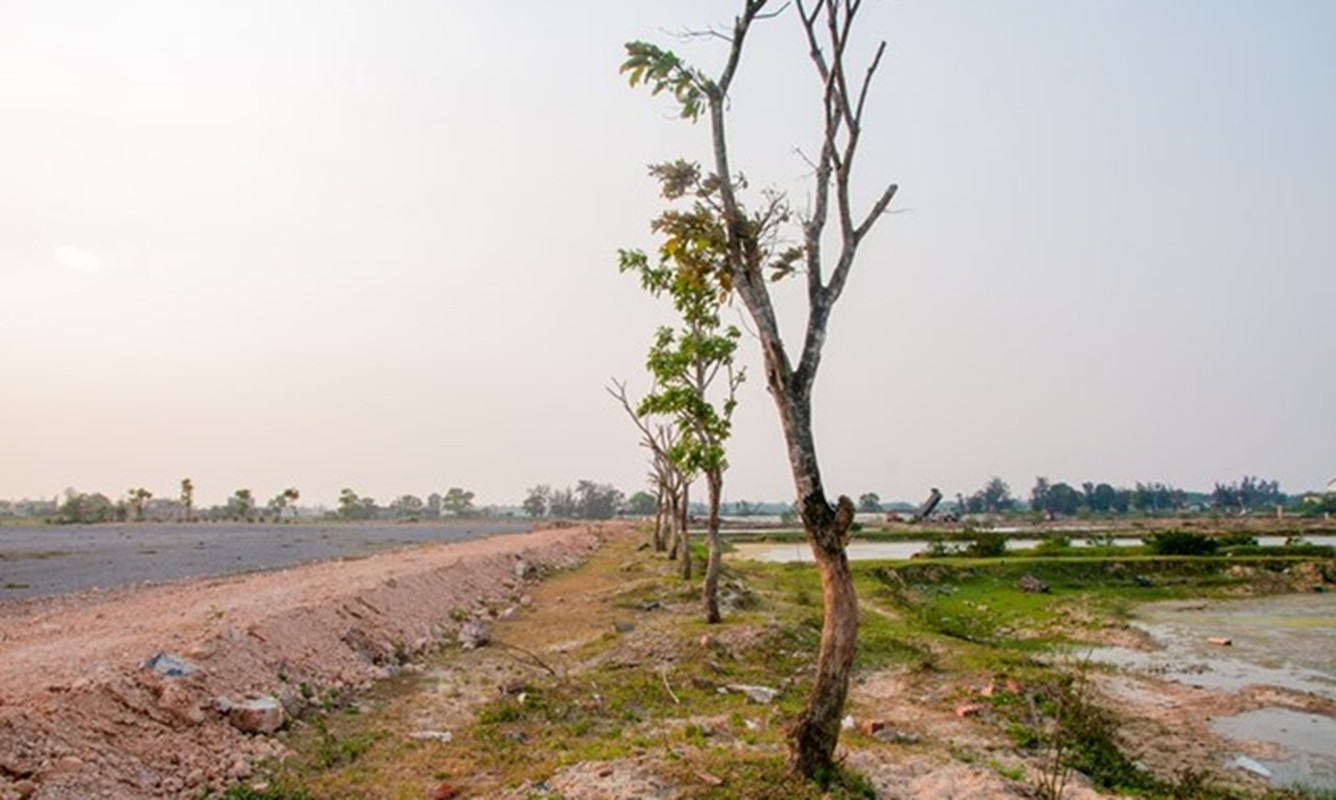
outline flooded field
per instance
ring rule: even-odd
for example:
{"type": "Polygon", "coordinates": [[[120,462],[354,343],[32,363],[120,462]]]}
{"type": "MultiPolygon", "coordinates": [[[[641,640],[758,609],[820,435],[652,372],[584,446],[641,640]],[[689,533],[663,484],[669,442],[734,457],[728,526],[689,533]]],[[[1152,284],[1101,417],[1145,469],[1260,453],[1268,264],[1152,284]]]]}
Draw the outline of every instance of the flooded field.
{"type": "MultiPolygon", "coordinates": [[[[1070,654],[1115,667],[1122,673],[1229,695],[1252,694],[1250,687],[1270,687],[1323,699],[1316,707],[1330,708],[1336,697],[1336,593],[1312,593],[1234,600],[1195,600],[1149,603],[1136,606],[1131,624],[1143,630],[1156,645],[1151,651],[1111,646],[1070,654]]],[[[1317,789],[1336,789],[1336,717],[1268,704],[1233,714],[1220,709],[1208,716],[1210,729],[1236,744],[1220,757],[1222,766],[1251,772],[1278,786],[1300,783],[1317,789]]],[[[805,542],[736,543],[731,557],[776,563],[813,561],[805,542]]],[[[907,559],[928,549],[929,540],[889,542],[853,542],[848,549],[850,560],[907,559]]],[[[1029,538],[1008,541],[1011,551],[1035,546],[1040,540],[1029,538]]],[[[1278,547],[1285,543],[1280,536],[1259,536],[1259,545],[1278,547]]],[[[1311,544],[1336,545],[1336,536],[1309,537],[1311,544]]],[[[1119,538],[1112,543],[1127,547],[1141,545],[1139,538],[1119,538]]],[[[1073,547],[1089,546],[1084,540],[1072,537],[1073,547]]]]}
{"type": "MultiPolygon", "coordinates": [[[[813,562],[810,549],[805,542],[770,543],[762,542],[740,542],[732,545],[735,557],[774,563],[813,562]]],[[[889,542],[854,541],[847,546],[848,558],[853,561],[907,559],[926,552],[932,543],[926,539],[889,542]]],[[[1009,540],[1007,546],[1010,551],[1032,548],[1041,543],[1042,539],[1022,538],[1009,540]]],[[[1098,544],[1119,547],[1134,547],[1143,544],[1140,538],[1122,537],[1098,544]]],[[[1285,543],[1285,536],[1260,536],[1256,539],[1261,547],[1279,547],[1285,543]]],[[[1336,546],[1336,536],[1313,536],[1304,540],[1312,544],[1336,546]]],[[[1073,537],[1070,544],[1075,548],[1092,546],[1085,539],[1073,537]]]]}
{"type": "Polygon", "coordinates": [[[1147,604],[1136,608],[1134,623],[1148,633],[1164,649],[1149,652],[1110,647],[1093,651],[1093,659],[1153,673],[1185,684],[1232,691],[1254,684],[1274,685],[1336,699],[1336,594],[1324,593],[1226,601],[1181,601],[1147,604]],[[1223,647],[1209,643],[1211,639],[1228,639],[1231,646],[1223,647]]]}
{"type": "MultiPolygon", "coordinates": [[[[1232,601],[1152,603],[1136,608],[1134,624],[1146,631],[1162,649],[1149,652],[1120,648],[1102,648],[1091,651],[1091,660],[1192,686],[1233,692],[1255,685],[1275,686],[1336,700],[1336,593],[1279,596],[1232,601]],[[1229,640],[1229,646],[1213,644],[1211,640],[1229,640]]],[[[1281,708],[1263,708],[1211,720],[1212,729],[1232,740],[1269,743],[1272,757],[1249,759],[1240,756],[1238,766],[1263,775],[1278,786],[1299,782],[1318,788],[1336,788],[1336,718],[1281,708]]]]}

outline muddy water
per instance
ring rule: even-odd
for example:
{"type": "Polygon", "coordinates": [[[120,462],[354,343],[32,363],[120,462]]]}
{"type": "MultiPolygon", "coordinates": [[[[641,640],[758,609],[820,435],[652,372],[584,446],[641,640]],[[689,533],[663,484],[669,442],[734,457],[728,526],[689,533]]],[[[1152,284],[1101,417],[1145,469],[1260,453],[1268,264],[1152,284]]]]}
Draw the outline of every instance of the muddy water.
{"type": "Polygon", "coordinates": [[[1336,788],[1336,721],[1329,717],[1286,709],[1264,708],[1214,720],[1211,726],[1220,734],[1235,740],[1243,739],[1269,742],[1280,746],[1285,758],[1259,758],[1254,760],[1269,774],[1268,779],[1275,785],[1302,783],[1317,788],[1336,788]]]}
{"type": "Polygon", "coordinates": [[[1327,593],[1229,601],[1180,601],[1148,604],[1138,607],[1134,623],[1148,632],[1164,649],[1150,653],[1117,648],[1094,650],[1093,659],[1151,672],[1182,683],[1231,692],[1252,684],[1270,684],[1336,699],[1336,594],[1327,593]],[[1228,648],[1209,643],[1213,637],[1231,640],[1228,648]]]}
{"type": "MultiPolygon", "coordinates": [[[[775,563],[803,562],[812,563],[813,559],[809,546],[802,542],[778,543],[751,542],[733,544],[737,557],[775,563]]],[[[931,543],[926,540],[907,540],[891,542],[854,542],[848,545],[847,552],[849,560],[880,560],[907,559],[927,551],[931,543]]],[[[1009,539],[1007,544],[1008,550],[1018,550],[1032,548],[1039,544],[1041,539],[1009,539]]],[[[1258,545],[1270,547],[1278,547],[1284,544],[1286,538],[1278,536],[1258,536],[1258,545]]],[[[1118,547],[1136,547],[1142,544],[1141,538],[1115,538],[1109,543],[1118,547]]],[[[1305,540],[1312,544],[1336,546],[1336,536],[1314,536],[1305,540]]],[[[1089,541],[1074,535],[1070,543],[1077,548],[1088,546],[1089,541]]]]}
{"type": "MultiPolygon", "coordinates": [[[[1139,606],[1134,623],[1149,633],[1163,649],[1145,653],[1121,648],[1103,648],[1092,651],[1091,659],[1185,684],[1223,691],[1237,691],[1249,685],[1272,685],[1336,700],[1336,594],[1328,593],[1227,601],[1166,602],[1139,606]],[[1212,638],[1230,640],[1228,647],[1209,642],[1212,638]]],[[[1281,755],[1272,759],[1256,759],[1274,784],[1304,783],[1315,787],[1336,788],[1336,718],[1276,708],[1264,708],[1233,716],[1214,719],[1212,726],[1229,739],[1275,743],[1281,755]]]]}

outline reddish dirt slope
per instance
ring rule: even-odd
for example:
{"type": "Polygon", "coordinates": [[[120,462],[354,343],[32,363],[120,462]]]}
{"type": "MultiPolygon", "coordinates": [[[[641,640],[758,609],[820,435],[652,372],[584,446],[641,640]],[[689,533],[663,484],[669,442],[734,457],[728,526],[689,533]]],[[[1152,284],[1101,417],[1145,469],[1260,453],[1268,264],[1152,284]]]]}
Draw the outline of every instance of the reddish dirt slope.
{"type": "Polygon", "coordinates": [[[336,690],[361,687],[393,673],[401,659],[451,640],[461,618],[485,615],[516,601],[527,591],[518,560],[539,570],[572,566],[585,559],[609,529],[570,527],[424,548],[256,574],[103,594],[87,594],[0,606],[0,799],[195,797],[250,774],[254,761],[278,753],[279,746],[268,737],[238,732],[218,709],[218,698],[279,697],[290,709],[336,690]],[[164,650],[189,662],[197,671],[185,677],[168,677],[144,666],[147,660],[164,650]]]}

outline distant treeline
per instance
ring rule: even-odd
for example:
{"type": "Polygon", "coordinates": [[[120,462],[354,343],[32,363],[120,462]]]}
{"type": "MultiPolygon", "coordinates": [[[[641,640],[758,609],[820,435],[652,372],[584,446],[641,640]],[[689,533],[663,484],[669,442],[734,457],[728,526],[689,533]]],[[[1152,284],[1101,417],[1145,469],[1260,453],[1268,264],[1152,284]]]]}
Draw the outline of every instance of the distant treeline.
{"type": "MultiPolygon", "coordinates": [[[[628,496],[613,485],[585,479],[562,489],[544,483],[530,488],[518,506],[474,506],[475,493],[457,486],[422,498],[408,493],[382,504],[349,488],[342,489],[334,510],[298,508],[299,490],[289,487],[261,505],[249,489],[237,489],[223,504],[195,508],[193,482],[183,478],[177,497],[158,498],[144,488],[132,488],[116,501],[102,493],[67,489],[61,497],[48,500],[0,500],[0,517],[65,523],[239,521],[283,522],[303,518],[355,521],[415,521],[468,517],[508,517],[522,514],[531,518],[580,519],[608,519],[620,515],[645,516],[654,514],[655,498],[643,490],[628,496]]],[[[995,476],[972,494],[959,493],[939,506],[938,512],[945,515],[1038,513],[1052,518],[1088,515],[1098,516],[1274,512],[1278,507],[1290,514],[1336,513],[1336,493],[1309,492],[1293,496],[1282,493],[1279,482],[1246,475],[1237,482],[1215,483],[1211,492],[1193,492],[1160,482],[1136,482],[1130,489],[1105,482],[1081,482],[1079,486],[1038,476],[1027,499],[1015,496],[1006,482],[995,476]]],[[[797,520],[793,503],[735,500],[721,504],[724,515],[777,517],[788,524],[797,520]]],[[[865,513],[914,510],[914,504],[902,501],[882,502],[874,491],[860,494],[857,509],[865,513]]],[[[691,503],[691,514],[704,514],[703,504],[691,503]]]]}
{"type": "Polygon", "coordinates": [[[347,487],[341,490],[335,509],[298,507],[299,491],[290,486],[266,502],[259,502],[249,488],[236,489],[222,504],[198,508],[194,501],[194,483],[188,478],[182,480],[176,497],[156,497],[147,488],[132,488],[117,500],[101,492],[84,492],[70,487],[59,498],[11,501],[0,500],[0,518],[59,523],[170,522],[287,522],[303,519],[406,522],[458,518],[514,517],[522,513],[534,518],[607,519],[645,505],[642,491],[628,500],[616,486],[582,479],[573,487],[555,489],[546,484],[533,488],[521,506],[475,506],[475,492],[459,487],[450,487],[442,493],[432,492],[424,498],[406,493],[384,505],[347,487]]]}
{"type": "Polygon", "coordinates": [[[1063,482],[1053,482],[1042,476],[1037,478],[1027,501],[1014,497],[1006,483],[995,476],[979,490],[968,496],[956,494],[956,513],[971,514],[1029,511],[1057,517],[1085,514],[1110,516],[1131,514],[1154,515],[1190,512],[1208,512],[1242,514],[1253,512],[1274,512],[1278,509],[1299,513],[1322,513],[1336,510],[1336,494],[1308,493],[1292,497],[1282,492],[1278,481],[1245,476],[1239,481],[1228,483],[1217,482],[1210,493],[1192,492],[1160,482],[1136,482],[1132,488],[1117,487],[1105,482],[1082,482],[1079,487],[1063,482]]]}

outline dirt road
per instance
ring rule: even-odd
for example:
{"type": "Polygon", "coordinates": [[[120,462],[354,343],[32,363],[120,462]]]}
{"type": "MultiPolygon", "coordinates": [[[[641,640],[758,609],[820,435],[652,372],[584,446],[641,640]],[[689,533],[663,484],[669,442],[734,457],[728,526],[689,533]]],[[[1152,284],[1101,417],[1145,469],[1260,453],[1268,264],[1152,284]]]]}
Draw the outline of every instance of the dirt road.
{"type": "Polygon", "coordinates": [[[531,530],[531,523],[523,520],[462,520],[406,524],[385,523],[277,524],[196,523],[0,526],[0,602],[50,596],[95,588],[110,588],[272,569],[321,560],[356,557],[413,545],[469,540],[531,530]]]}

